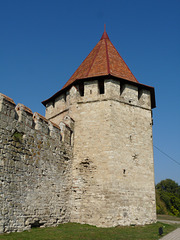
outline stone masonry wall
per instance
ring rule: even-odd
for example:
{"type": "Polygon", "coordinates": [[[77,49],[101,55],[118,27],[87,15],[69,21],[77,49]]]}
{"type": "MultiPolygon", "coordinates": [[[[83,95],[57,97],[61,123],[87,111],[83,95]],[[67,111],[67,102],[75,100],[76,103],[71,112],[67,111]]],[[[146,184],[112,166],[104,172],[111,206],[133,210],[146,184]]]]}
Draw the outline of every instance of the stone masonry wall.
{"type": "Polygon", "coordinates": [[[75,128],[74,145],[72,174],[73,178],[71,200],[72,206],[71,217],[71,221],[90,224],[102,227],[108,227],[120,225],[142,225],[151,223],[156,221],[155,191],[154,182],[153,148],[152,141],[152,125],[150,97],[147,92],[147,100],[149,100],[145,107],[140,106],[142,99],[138,99],[138,89],[132,86],[124,86],[124,90],[121,94],[117,89],[119,87],[118,82],[108,81],[105,86],[106,90],[104,94],[98,94],[98,85],[94,82],[88,85],[88,89],[85,90],[86,94],[77,104],[76,112],[72,112],[76,123],[75,128]]]}
{"type": "Polygon", "coordinates": [[[140,225],[152,223],[156,221],[156,213],[153,156],[152,133],[152,116],[150,92],[145,89],[138,89],[138,87],[130,84],[123,84],[118,81],[109,79],[104,81],[105,94],[100,94],[98,87],[98,81],[88,81],[84,83],[84,97],[80,96],[73,86],[69,91],[69,99],[64,106],[64,108],[60,109],[61,101],[53,106],[47,105],[47,117],[58,123],[63,119],[65,111],[75,121],[72,172],[71,216],[70,221],[75,222],[92,224],[101,227],[108,227],[120,225],[140,225]]]}
{"type": "Polygon", "coordinates": [[[71,186],[71,167],[72,151],[71,147],[68,143],[62,142],[60,130],[58,126],[52,123],[37,113],[33,115],[30,109],[21,104],[15,105],[12,99],[0,94],[0,233],[4,232],[19,231],[26,230],[34,226],[45,226],[56,225],[63,222],[68,222],[70,218],[69,197],[71,186]]]}

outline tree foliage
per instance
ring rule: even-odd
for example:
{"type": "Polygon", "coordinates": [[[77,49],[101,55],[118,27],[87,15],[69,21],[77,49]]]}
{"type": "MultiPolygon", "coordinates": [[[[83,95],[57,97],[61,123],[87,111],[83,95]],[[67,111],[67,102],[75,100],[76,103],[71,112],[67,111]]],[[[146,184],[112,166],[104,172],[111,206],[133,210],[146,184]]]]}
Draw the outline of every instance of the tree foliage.
{"type": "Polygon", "coordinates": [[[168,214],[178,216],[180,216],[180,186],[174,181],[170,179],[162,180],[162,181],[156,185],[156,200],[157,214],[168,214]]]}

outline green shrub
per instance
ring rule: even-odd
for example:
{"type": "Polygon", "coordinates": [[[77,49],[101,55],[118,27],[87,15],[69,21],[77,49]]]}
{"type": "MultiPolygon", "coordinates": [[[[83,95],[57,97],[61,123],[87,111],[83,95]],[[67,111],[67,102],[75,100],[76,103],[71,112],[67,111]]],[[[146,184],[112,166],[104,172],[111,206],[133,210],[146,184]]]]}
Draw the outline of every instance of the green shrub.
{"type": "Polygon", "coordinates": [[[13,135],[13,140],[17,142],[20,142],[21,144],[23,137],[23,133],[21,133],[17,131],[15,131],[13,135]]]}

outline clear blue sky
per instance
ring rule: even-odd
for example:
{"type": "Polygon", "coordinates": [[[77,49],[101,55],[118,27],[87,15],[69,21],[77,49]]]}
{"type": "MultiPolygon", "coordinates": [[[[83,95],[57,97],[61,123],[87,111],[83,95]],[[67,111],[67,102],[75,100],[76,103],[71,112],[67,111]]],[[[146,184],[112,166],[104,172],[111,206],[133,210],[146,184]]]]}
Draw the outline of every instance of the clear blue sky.
{"type": "MultiPolygon", "coordinates": [[[[45,110],[41,102],[51,96],[61,88],[97,43],[103,33],[104,23],[106,23],[108,35],[116,48],[140,83],[155,87],[157,107],[153,112],[154,118],[153,134],[154,145],[180,163],[180,0],[174,0],[93,0],[20,0],[0,0],[0,91],[13,99],[16,103],[23,103],[33,111],[44,115],[45,110]]],[[[154,148],[155,166],[155,179],[156,183],[163,179],[171,178],[180,184],[180,166],[154,148]]]]}

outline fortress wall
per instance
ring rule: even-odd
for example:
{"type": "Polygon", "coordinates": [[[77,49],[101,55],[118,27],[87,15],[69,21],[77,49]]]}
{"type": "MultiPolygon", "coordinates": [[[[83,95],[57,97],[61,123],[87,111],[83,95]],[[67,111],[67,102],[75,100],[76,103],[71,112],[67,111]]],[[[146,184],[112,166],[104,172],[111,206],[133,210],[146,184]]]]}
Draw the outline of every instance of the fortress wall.
{"type": "Polygon", "coordinates": [[[150,101],[150,93],[145,91],[138,97],[138,88],[127,84],[123,86],[124,88],[121,94],[120,89],[120,85],[116,82],[109,80],[105,82],[105,94],[98,94],[97,87],[97,83],[91,84],[85,84],[85,96],[78,99],[76,108],[72,116],[75,121],[74,150],[74,157],[72,171],[73,182],[72,187],[71,203],[72,207],[71,216],[71,221],[75,222],[86,223],[102,227],[107,227],[119,225],[141,225],[151,223],[156,221],[154,178],[153,152],[152,141],[152,125],[150,101]],[[91,89],[95,94],[89,94],[91,89]],[[144,103],[141,97],[145,98],[144,103]]]}
{"type": "MultiPolygon", "coordinates": [[[[61,141],[61,132],[59,126],[49,121],[39,114],[34,113],[28,108],[21,104],[15,105],[12,99],[0,94],[0,190],[0,232],[22,231],[30,228],[34,226],[49,226],[64,222],[68,222],[70,217],[69,199],[69,195],[71,187],[71,168],[72,150],[69,144],[61,141]]],[[[65,137],[67,142],[71,141],[65,137]]]]}

